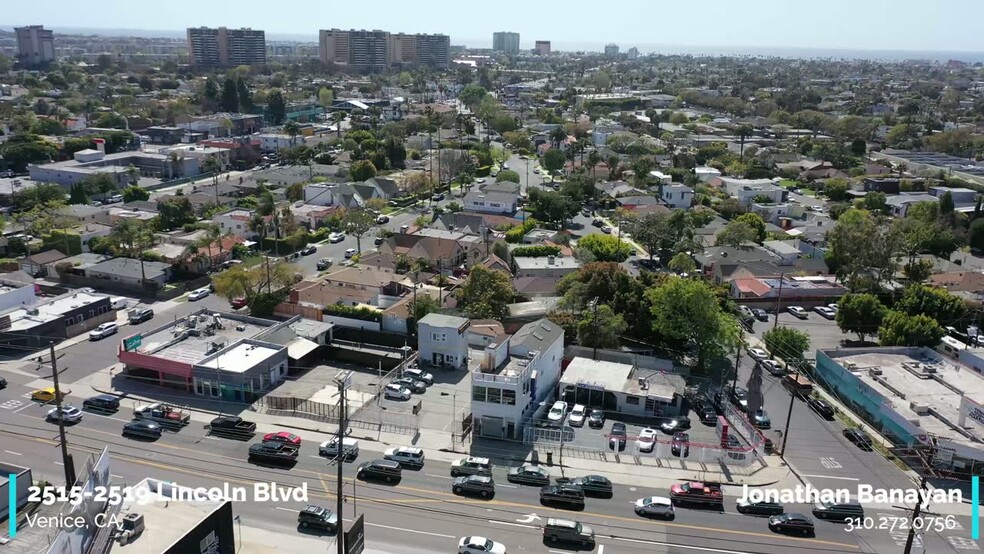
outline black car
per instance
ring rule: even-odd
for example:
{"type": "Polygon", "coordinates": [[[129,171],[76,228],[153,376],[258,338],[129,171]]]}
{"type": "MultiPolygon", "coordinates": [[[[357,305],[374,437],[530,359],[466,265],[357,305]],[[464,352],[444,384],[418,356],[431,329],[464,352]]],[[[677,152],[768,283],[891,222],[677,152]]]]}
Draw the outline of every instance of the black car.
{"type": "Polygon", "coordinates": [[[317,250],[316,246],[310,245],[302,249],[300,252],[301,255],[306,256],[314,254],[318,251],[317,250]]]}
{"type": "Polygon", "coordinates": [[[3,389],[7,387],[7,382],[5,378],[1,377],[0,378],[0,389],[3,389]]]}
{"type": "Polygon", "coordinates": [[[162,429],[159,423],[148,420],[136,420],[127,423],[124,425],[122,434],[125,436],[131,436],[154,439],[160,438],[162,433],[162,429]]]}
{"type": "Polygon", "coordinates": [[[99,412],[115,412],[119,410],[120,402],[116,396],[105,394],[103,394],[85,399],[82,404],[82,409],[99,412]]]}
{"type": "Polygon", "coordinates": [[[599,475],[587,475],[582,477],[570,479],[559,478],[555,481],[559,485],[571,485],[580,487],[586,495],[610,498],[613,493],[612,482],[606,477],[599,475]]]}
{"type": "Polygon", "coordinates": [[[562,504],[579,509],[583,509],[585,504],[585,498],[583,490],[580,487],[571,485],[554,485],[543,487],[540,492],[540,501],[544,504],[562,504]]]}
{"type": "Polygon", "coordinates": [[[639,267],[654,272],[658,271],[659,267],[659,262],[656,260],[642,259],[638,261],[639,267]]]}
{"type": "Polygon", "coordinates": [[[747,411],[748,407],[748,391],[740,387],[735,387],[730,394],[730,399],[732,403],[742,411],[747,411]]]}
{"type": "Polygon", "coordinates": [[[602,428],[605,423],[605,415],[603,410],[598,409],[594,409],[589,413],[588,420],[588,424],[590,428],[602,428]]]}
{"type": "Polygon", "coordinates": [[[319,528],[329,532],[337,531],[338,517],[328,509],[317,506],[308,505],[298,513],[298,523],[301,528],[319,528]]]}
{"type": "Polygon", "coordinates": [[[751,310],[753,315],[757,320],[765,322],[769,320],[769,314],[764,310],[759,308],[755,308],[751,310]]]}
{"type": "Polygon", "coordinates": [[[766,516],[779,515],[784,513],[784,506],[780,503],[763,501],[757,502],[753,502],[743,499],[739,499],[736,504],[736,511],[741,514],[766,516]]]}
{"type": "Polygon", "coordinates": [[[671,442],[671,452],[673,456],[682,457],[689,457],[689,434],[681,432],[675,433],[671,442]]]}
{"type": "Polygon", "coordinates": [[[484,498],[494,496],[495,492],[495,485],[492,477],[480,475],[468,475],[455,478],[452,484],[452,490],[455,495],[478,495],[484,498]]]}
{"type": "Polygon", "coordinates": [[[378,479],[391,482],[402,478],[402,468],[398,462],[389,460],[374,460],[360,465],[356,473],[356,477],[363,480],[378,479]]]}
{"type": "Polygon", "coordinates": [[[863,450],[870,451],[873,449],[873,444],[871,438],[863,429],[857,428],[847,428],[849,429],[844,429],[843,434],[848,440],[863,450]]]}
{"type": "Polygon", "coordinates": [[[688,417],[679,416],[671,419],[661,424],[660,427],[662,431],[668,434],[673,434],[678,432],[687,430],[691,428],[691,423],[688,417]]]}
{"type": "Polygon", "coordinates": [[[376,237],[374,240],[374,245],[377,246],[381,245],[385,242],[385,238],[383,237],[376,237]]]}
{"type": "Polygon", "coordinates": [[[548,485],[550,482],[550,474],[545,470],[539,466],[527,465],[510,469],[507,475],[507,480],[511,483],[538,486],[548,485]]]}
{"type": "Polygon", "coordinates": [[[697,412],[699,416],[702,423],[709,425],[713,425],[717,423],[717,419],[718,415],[715,409],[710,405],[703,405],[697,412]]]}
{"type": "Polygon", "coordinates": [[[154,315],[154,310],[147,308],[134,308],[128,314],[128,319],[130,324],[137,324],[152,319],[154,315]]]}
{"type": "Polygon", "coordinates": [[[409,389],[412,393],[423,394],[427,389],[427,385],[422,381],[408,377],[405,377],[392,381],[392,384],[396,384],[409,389]]]}
{"type": "Polygon", "coordinates": [[[264,441],[250,446],[248,452],[248,460],[253,461],[290,465],[296,463],[298,456],[299,447],[297,445],[272,441],[264,441]]]}
{"type": "Polygon", "coordinates": [[[827,420],[833,420],[835,416],[835,410],[829,403],[819,398],[810,398],[807,402],[810,408],[814,410],[820,416],[827,420]]]}
{"type": "Polygon", "coordinates": [[[316,267],[317,271],[322,271],[328,269],[332,263],[331,259],[327,258],[322,258],[317,262],[316,267]]]}
{"type": "Polygon", "coordinates": [[[812,519],[805,515],[798,513],[786,513],[784,514],[771,516],[769,519],[769,529],[774,532],[783,533],[793,533],[811,536],[814,534],[814,524],[812,519]]]}
{"type": "Polygon", "coordinates": [[[625,449],[627,440],[627,433],[625,423],[617,422],[613,424],[609,437],[609,448],[620,452],[625,449]]]}

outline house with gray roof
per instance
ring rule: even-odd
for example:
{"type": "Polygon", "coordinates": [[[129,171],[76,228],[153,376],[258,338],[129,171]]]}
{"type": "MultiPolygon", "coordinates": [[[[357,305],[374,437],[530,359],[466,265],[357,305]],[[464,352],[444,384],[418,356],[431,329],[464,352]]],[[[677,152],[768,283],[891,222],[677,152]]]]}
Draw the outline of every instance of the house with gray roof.
{"type": "Polygon", "coordinates": [[[158,289],[163,287],[170,277],[171,267],[168,263],[144,261],[128,258],[118,257],[88,267],[85,271],[85,276],[91,279],[106,280],[105,288],[113,288],[114,284],[125,288],[146,288],[142,283],[147,282],[154,283],[158,289]]]}
{"type": "Polygon", "coordinates": [[[517,196],[514,194],[495,192],[489,192],[471,191],[463,199],[465,210],[482,213],[511,214],[515,213],[517,209],[517,196]]]}

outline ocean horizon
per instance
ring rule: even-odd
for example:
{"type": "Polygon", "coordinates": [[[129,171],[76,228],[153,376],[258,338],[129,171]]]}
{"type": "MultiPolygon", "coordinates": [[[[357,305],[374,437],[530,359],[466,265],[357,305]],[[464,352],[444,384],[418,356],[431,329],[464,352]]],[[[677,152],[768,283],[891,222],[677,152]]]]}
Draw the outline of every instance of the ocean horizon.
{"type": "MultiPolygon", "coordinates": [[[[564,52],[602,52],[606,44],[613,43],[618,44],[622,53],[633,47],[638,48],[640,55],[656,54],[669,55],[774,57],[797,59],[862,60],[894,62],[910,60],[922,60],[940,62],[954,60],[972,64],[984,62],[984,51],[893,50],[885,49],[789,47],[761,46],[686,45],[678,44],[635,43],[620,43],[616,41],[579,41],[551,40],[552,50],[564,52]]],[[[151,38],[184,38],[187,30],[171,30],[53,27],[55,33],[81,35],[146,37],[151,38]]],[[[274,42],[295,42],[316,43],[319,38],[316,34],[266,32],[267,39],[274,42]]],[[[451,44],[475,48],[491,49],[491,38],[459,37],[451,34],[451,44]]],[[[533,50],[533,41],[521,43],[523,50],[533,50]]],[[[0,25],[0,29],[11,31],[13,26],[0,25]]],[[[548,36],[536,40],[549,40],[548,36]]]]}

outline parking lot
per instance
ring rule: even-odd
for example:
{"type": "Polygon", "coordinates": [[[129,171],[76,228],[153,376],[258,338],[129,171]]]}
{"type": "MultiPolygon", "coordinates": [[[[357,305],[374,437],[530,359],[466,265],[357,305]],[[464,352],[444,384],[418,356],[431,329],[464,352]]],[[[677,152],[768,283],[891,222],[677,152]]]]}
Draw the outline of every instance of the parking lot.
{"type": "MultiPolygon", "coordinates": [[[[785,311],[779,314],[779,325],[790,327],[806,332],[810,335],[810,347],[806,354],[806,358],[812,358],[816,349],[841,347],[841,340],[857,340],[856,335],[843,333],[837,326],[836,321],[827,319],[815,312],[810,310],[806,319],[800,319],[785,311]]],[[[764,333],[775,326],[775,314],[771,312],[768,322],[756,321],[753,326],[752,334],[761,340],[764,333]]]]}
{"type": "Polygon", "coordinates": [[[371,404],[366,406],[360,411],[359,416],[371,419],[381,414],[389,415],[384,420],[403,420],[417,428],[438,429],[450,432],[460,432],[460,423],[462,414],[468,412],[471,399],[471,381],[467,371],[459,370],[448,372],[425,367],[424,371],[433,374],[433,383],[424,393],[413,393],[409,400],[388,399],[381,395],[371,404]],[[417,414],[412,413],[418,402],[421,408],[417,414]]]}

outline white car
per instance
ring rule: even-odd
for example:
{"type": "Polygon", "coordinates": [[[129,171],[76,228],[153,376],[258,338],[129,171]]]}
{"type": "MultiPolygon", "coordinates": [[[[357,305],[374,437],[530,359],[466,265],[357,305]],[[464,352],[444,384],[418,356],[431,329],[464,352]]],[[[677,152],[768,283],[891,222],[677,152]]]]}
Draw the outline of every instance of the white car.
{"type": "Polygon", "coordinates": [[[458,554],[506,554],[506,549],[505,545],[496,542],[484,537],[474,536],[464,537],[459,540],[458,550],[458,554]]]}
{"type": "MultiPolygon", "coordinates": [[[[359,443],[357,439],[346,437],[342,441],[343,447],[342,451],[346,460],[353,460],[359,456],[359,443]]],[[[322,442],[319,446],[319,455],[326,457],[333,458],[338,456],[338,437],[322,442]]]]}
{"type": "Polygon", "coordinates": [[[356,253],[356,249],[354,248],[350,248],[346,249],[344,257],[348,259],[352,258],[356,253]]]}
{"type": "Polygon", "coordinates": [[[584,405],[576,404],[571,411],[568,420],[569,424],[573,427],[580,427],[584,425],[587,415],[587,409],[584,405]]]}
{"type": "Polygon", "coordinates": [[[427,372],[415,368],[411,368],[403,371],[403,376],[413,378],[417,380],[422,381],[428,386],[433,385],[433,375],[427,372]]]}
{"type": "Polygon", "coordinates": [[[384,459],[397,462],[404,466],[408,466],[420,468],[424,466],[425,458],[424,451],[418,447],[399,447],[387,449],[384,453],[384,459]]]}
{"type": "Polygon", "coordinates": [[[561,423],[564,419],[566,414],[567,408],[566,402],[562,401],[557,401],[552,406],[548,413],[547,420],[553,423],[561,423]]]}
{"type": "Polygon", "coordinates": [[[665,519],[674,519],[675,515],[672,503],[669,498],[655,496],[640,499],[636,501],[634,511],[638,515],[646,517],[657,517],[665,519]]]}
{"type": "Polygon", "coordinates": [[[200,300],[210,295],[210,290],[206,287],[202,287],[204,288],[197,289],[189,293],[188,300],[191,301],[195,301],[200,300]]]}
{"type": "Polygon", "coordinates": [[[409,400],[411,397],[411,392],[408,388],[393,384],[389,384],[385,386],[384,394],[384,398],[388,399],[405,400],[409,400]]]}
{"type": "Polygon", "coordinates": [[[769,357],[767,352],[761,349],[757,348],[749,348],[748,351],[749,356],[755,361],[760,362],[765,359],[769,357]]]}
{"type": "Polygon", "coordinates": [[[808,319],[808,312],[803,308],[799,306],[789,306],[787,309],[788,312],[794,316],[800,319],[808,319]]]}
{"type": "Polygon", "coordinates": [[[117,333],[118,331],[117,323],[109,322],[107,323],[103,323],[89,333],[89,339],[94,341],[99,340],[117,333]]]}
{"type": "Polygon", "coordinates": [[[329,243],[335,243],[342,242],[346,236],[342,233],[334,232],[329,235],[329,243]]]}
{"type": "Polygon", "coordinates": [[[639,451],[648,453],[653,451],[657,440],[657,433],[655,429],[647,427],[641,430],[636,441],[636,446],[639,451]]]}
{"type": "MultiPolygon", "coordinates": [[[[61,417],[62,421],[70,423],[81,421],[84,413],[79,409],[70,405],[62,406],[61,412],[62,411],[61,417]]],[[[46,420],[51,421],[56,421],[59,419],[58,414],[58,408],[53,408],[46,413],[46,420]]]]}
{"type": "Polygon", "coordinates": [[[819,314],[823,317],[829,320],[835,319],[836,315],[836,311],[826,306],[819,306],[814,308],[814,311],[819,314]]]}
{"type": "Polygon", "coordinates": [[[488,458],[480,457],[468,457],[453,461],[451,465],[450,474],[453,478],[463,475],[482,475],[491,476],[492,472],[492,466],[491,462],[488,458]]]}
{"type": "Polygon", "coordinates": [[[775,376],[783,376],[786,372],[784,367],[774,360],[770,360],[766,359],[761,361],[762,367],[771,374],[775,376]]]}

